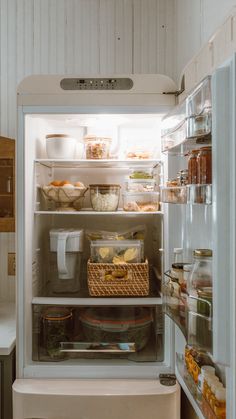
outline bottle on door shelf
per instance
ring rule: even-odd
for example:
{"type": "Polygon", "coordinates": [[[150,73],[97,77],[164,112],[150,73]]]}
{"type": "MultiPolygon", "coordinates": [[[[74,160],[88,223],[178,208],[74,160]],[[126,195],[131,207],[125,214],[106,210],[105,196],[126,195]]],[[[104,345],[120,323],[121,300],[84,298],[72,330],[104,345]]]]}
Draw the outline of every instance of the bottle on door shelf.
{"type": "Polygon", "coordinates": [[[226,389],[224,388],[220,388],[216,390],[214,406],[213,404],[213,410],[215,415],[217,419],[225,419],[226,417],[226,389]]]}
{"type": "Polygon", "coordinates": [[[201,371],[198,377],[197,390],[198,399],[201,399],[201,397],[203,393],[203,386],[205,377],[210,374],[214,375],[215,373],[215,369],[213,366],[209,365],[204,365],[201,367],[201,371]]]}
{"type": "Polygon", "coordinates": [[[192,150],[189,156],[188,161],[188,183],[191,184],[197,184],[198,177],[197,158],[199,151],[200,150],[192,150]]]}
{"type": "Polygon", "coordinates": [[[216,382],[211,385],[211,394],[208,400],[208,402],[213,410],[216,399],[215,394],[216,396],[216,392],[219,388],[220,389],[224,388],[222,383],[220,382],[216,382]]]}

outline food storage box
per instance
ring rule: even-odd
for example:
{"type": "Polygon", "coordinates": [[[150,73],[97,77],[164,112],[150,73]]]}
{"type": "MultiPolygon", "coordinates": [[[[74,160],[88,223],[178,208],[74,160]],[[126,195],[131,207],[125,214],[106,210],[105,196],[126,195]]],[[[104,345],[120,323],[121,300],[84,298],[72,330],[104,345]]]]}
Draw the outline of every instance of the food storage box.
{"type": "Polygon", "coordinates": [[[86,159],[109,159],[110,157],[110,146],[112,141],[111,138],[100,137],[92,136],[88,136],[84,138],[85,144],[86,155],[86,159]]]}
{"type": "MultiPolygon", "coordinates": [[[[124,263],[138,263],[143,262],[144,258],[143,241],[139,240],[98,240],[94,241],[91,241],[90,245],[91,253],[91,262],[96,263],[112,263],[116,265],[124,263]]],[[[108,277],[105,279],[109,279],[108,277]]]]}
{"type": "Polygon", "coordinates": [[[148,261],[141,263],[123,263],[119,264],[109,263],[94,263],[88,260],[87,267],[88,289],[91,296],[103,297],[134,296],[149,296],[149,268],[148,261]]]}
{"type": "Polygon", "coordinates": [[[93,185],[89,185],[90,191],[90,195],[91,205],[94,211],[116,211],[118,208],[120,192],[120,185],[116,184],[95,184],[93,185]]]}
{"type": "Polygon", "coordinates": [[[187,203],[187,199],[186,186],[172,186],[170,187],[161,187],[161,202],[166,203],[180,204],[184,204],[187,203]]]}
{"type": "Polygon", "coordinates": [[[125,184],[126,191],[131,192],[135,192],[133,193],[140,192],[153,192],[155,189],[155,180],[153,179],[133,179],[127,178],[125,184]]]}
{"type": "Polygon", "coordinates": [[[97,343],[101,342],[122,343],[128,342],[129,343],[135,343],[135,349],[140,350],[145,347],[149,339],[151,333],[152,317],[150,310],[148,308],[136,307],[105,307],[101,310],[95,307],[85,309],[80,315],[80,318],[85,336],[88,341],[97,343]]]}
{"type": "Polygon", "coordinates": [[[151,192],[137,193],[127,192],[123,194],[123,209],[126,211],[143,212],[147,212],[158,211],[159,209],[159,193],[157,192],[151,192]]]}
{"type": "Polygon", "coordinates": [[[151,168],[135,167],[131,172],[129,176],[130,179],[153,179],[153,169],[151,168]]]}

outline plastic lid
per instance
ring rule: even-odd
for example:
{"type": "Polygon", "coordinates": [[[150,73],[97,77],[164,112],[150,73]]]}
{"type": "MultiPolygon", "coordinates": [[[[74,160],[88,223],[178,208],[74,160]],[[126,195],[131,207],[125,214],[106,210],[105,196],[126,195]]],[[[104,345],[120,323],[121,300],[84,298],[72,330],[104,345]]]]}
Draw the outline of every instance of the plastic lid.
{"type": "Polygon", "coordinates": [[[193,252],[193,256],[198,257],[212,257],[212,250],[210,249],[195,249],[193,252]]]}
{"type": "Polygon", "coordinates": [[[113,187],[120,188],[122,187],[118,184],[90,184],[89,187],[92,188],[108,188],[113,187]]]}
{"type": "Polygon", "coordinates": [[[52,307],[48,309],[42,314],[43,319],[48,320],[55,321],[59,321],[66,320],[72,317],[72,312],[68,309],[61,307],[52,307]]]}
{"type": "Polygon", "coordinates": [[[220,388],[216,389],[216,391],[215,396],[217,400],[221,401],[225,401],[226,399],[226,389],[224,388],[220,388]]]}
{"type": "Polygon", "coordinates": [[[54,229],[50,230],[49,235],[50,233],[50,237],[56,237],[59,235],[57,234],[63,233],[67,234],[70,237],[75,237],[82,236],[84,231],[81,229],[65,229],[61,228],[59,229],[54,229]]]}
{"type": "Polygon", "coordinates": [[[208,372],[212,372],[212,374],[215,374],[215,368],[213,366],[209,365],[203,365],[201,368],[201,373],[205,373],[206,371],[208,372]]]}
{"type": "Polygon", "coordinates": [[[46,139],[58,137],[56,138],[73,138],[69,135],[65,134],[48,134],[47,136],[46,134],[46,139]]]}
{"type": "Polygon", "coordinates": [[[177,254],[182,254],[183,252],[183,248],[174,248],[174,253],[177,254]]]}
{"type": "Polygon", "coordinates": [[[88,136],[84,137],[84,139],[85,143],[87,141],[105,141],[110,142],[113,140],[109,137],[93,136],[88,136]]]}

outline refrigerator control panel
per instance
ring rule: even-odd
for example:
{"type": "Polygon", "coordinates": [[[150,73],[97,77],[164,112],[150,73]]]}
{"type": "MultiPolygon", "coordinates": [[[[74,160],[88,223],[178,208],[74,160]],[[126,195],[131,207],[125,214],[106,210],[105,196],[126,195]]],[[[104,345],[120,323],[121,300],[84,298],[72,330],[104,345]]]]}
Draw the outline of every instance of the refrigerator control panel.
{"type": "Polygon", "coordinates": [[[65,78],[61,80],[60,85],[63,90],[128,90],[132,89],[133,85],[133,81],[129,78],[65,78]]]}

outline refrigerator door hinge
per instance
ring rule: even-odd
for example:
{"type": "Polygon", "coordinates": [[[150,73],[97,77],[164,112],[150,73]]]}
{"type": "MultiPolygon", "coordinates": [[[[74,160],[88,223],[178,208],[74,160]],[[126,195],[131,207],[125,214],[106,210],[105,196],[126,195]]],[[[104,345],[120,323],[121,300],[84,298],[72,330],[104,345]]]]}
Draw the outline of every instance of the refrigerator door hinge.
{"type": "Polygon", "coordinates": [[[161,384],[167,386],[172,386],[176,384],[176,375],[174,374],[159,374],[160,385],[161,384]]]}
{"type": "Polygon", "coordinates": [[[175,97],[177,97],[182,94],[185,90],[185,77],[184,74],[181,80],[181,85],[179,90],[168,92],[163,92],[163,94],[170,95],[175,95],[175,97]]]}

